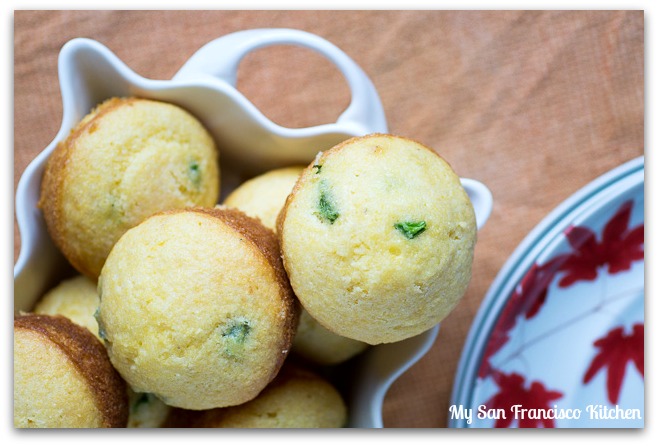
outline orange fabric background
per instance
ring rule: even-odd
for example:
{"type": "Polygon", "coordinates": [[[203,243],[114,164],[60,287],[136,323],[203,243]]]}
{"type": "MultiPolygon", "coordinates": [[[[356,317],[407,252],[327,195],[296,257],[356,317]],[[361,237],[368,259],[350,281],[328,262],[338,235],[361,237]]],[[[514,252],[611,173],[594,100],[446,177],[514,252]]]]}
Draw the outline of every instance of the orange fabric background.
{"type": "MultiPolygon", "coordinates": [[[[14,11],[14,180],[15,186],[28,163],[52,140],[59,128],[62,114],[57,75],[57,56],[62,44],[74,37],[90,37],[106,45],[142,77],[168,80],[203,43],[236,30],[266,27],[292,27],[316,33],[340,47],[364,69],[380,93],[391,132],[421,141],[441,154],[461,176],[483,181],[492,191],[495,202],[493,214],[479,236],[471,284],[464,299],[443,323],[438,339],[432,350],[393,385],[385,400],[384,418],[386,427],[445,427],[454,374],[468,329],[486,291],[500,268],[526,234],[554,207],[594,178],[644,152],[644,13],[640,11],[108,11],[14,11]]],[[[276,47],[259,50],[246,57],[239,69],[239,88],[271,119],[290,128],[332,122],[349,103],[349,91],[338,71],[327,61],[307,49],[276,47]]],[[[20,236],[15,228],[14,259],[20,250],[20,236]]]]}

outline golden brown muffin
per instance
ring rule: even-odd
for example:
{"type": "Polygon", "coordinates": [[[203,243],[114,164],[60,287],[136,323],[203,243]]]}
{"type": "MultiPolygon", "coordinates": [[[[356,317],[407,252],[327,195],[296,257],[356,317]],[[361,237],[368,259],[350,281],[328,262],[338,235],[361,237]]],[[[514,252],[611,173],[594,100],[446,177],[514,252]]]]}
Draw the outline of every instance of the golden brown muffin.
{"type": "MultiPolygon", "coordinates": [[[[44,295],[34,308],[34,314],[47,314],[64,316],[79,325],[86,328],[96,336],[99,340],[103,341],[98,332],[98,323],[95,316],[100,301],[95,283],[85,276],[78,276],[65,280],[44,295]]],[[[151,394],[145,393],[137,393],[128,388],[129,404],[128,427],[138,428],[161,427],[167,417],[171,408],[151,394]]]]}
{"type": "MultiPolygon", "coordinates": [[[[270,171],[249,180],[238,187],[224,200],[224,205],[238,209],[252,217],[260,219],[265,226],[276,232],[276,218],[283,207],[287,198],[304,168],[300,167],[288,167],[270,171]]],[[[299,326],[292,347],[292,351],[305,358],[321,365],[334,365],[347,360],[366,349],[368,344],[335,334],[320,325],[302,308],[299,326]]]]}
{"type": "Polygon", "coordinates": [[[340,335],[372,344],[394,342],[419,334],[440,322],[455,306],[464,294],[470,279],[476,230],[474,210],[459,178],[448,164],[432,150],[414,141],[397,136],[377,134],[350,139],[321,154],[301,175],[278,218],[278,233],[285,267],[295,293],[306,310],[325,327],[340,335]]]}
{"type": "Polygon", "coordinates": [[[33,311],[37,314],[61,315],[66,317],[77,324],[86,328],[100,339],[98,332],[98,325],[94,315],[100,303],[96,283],[87,277],[81,275],[63,281],[44,295],[37,303],[33,311]]]}
{"type": "Polygon", "coordinates": [[[129,409],[128,428],[158,428],[163,426],[173,408],[160,401],[155,395],[148,393],[138,393],[129,388],[129,409]]]}
{"type": "Polygon", "coordinates": [[[226,206],[238,209],[251,217],[260,219],[264,226],[276,231],[276,219],[283,206],[288,195],[292,190],[304,167],[300,166],[294,166],[269,171],[245,182],[227,196],[223,203],[226,206]]]}
{"type": "Polygon", "coordinates": [[[328,330],[321,325],[314,319],[310,315],[306,310],[301,310],[299,323],[292,347],[292,352],[308,360],[320,365],[336,365],[346,361],[365,351],[369,345],[363,342],[340,336],[328,330]]]}
{"type": "Polygon", "coordinates": [[[286,364],[277,378],[254,399],[242,405],[196,412],[190,411],[173,411],[167,427],[216,428],[337,428],[344,427],[347,421],[347,408],[340,394],[328,381],[309,370],[286,364]]]}
{"type": "Polygon", "coordinates": [[[88,330],[61,316],[27,314],[16,316],[14,322],[14,426],[21,428],[80,428],[103,427],[125,427],[128,419],[128,400],[125,383],[111,365],[104,347],[88,330]]]}
{"type": "Polygon", "coordinates": [[[275,376],[288,353],[298,318],[298,309],[279,256],[276,236],[259,222],[236,210],[224,209],[195,209],[171,211],[155,215],[125,233],[112,250],[99,278],[100,301],[99,322],[113,364],[135,391],[152,393],[168,405],[196,410],[236,405],[254,398],[275,376]]]}
{"type": "Polygon", "coordinates": [[[110,249],[124,232],[158,211],[195,206],[213,206],[219,197],[219,178],[218,155],[212,138],[199,121],[183,109],[172,104],[137,98],[112,98],[99,105],[73,129],[67,139],[59,144],[48,161],[44,174],[39,205],[43,211],[48,231],[57,247],[77,270],[95,280],[98,276],[110,249]]]}
{"type": "MultiPolygon", "coordinates": [[[[66,317],[75,323],[86,328],[96,336],[99,340],[104,341],[99,334],[97,321],[95,316],[99,306],[100,302],[96,284],[85,276],[78,276],[65,280],[48,292],[37,304],[34,309],[34,314],[60,315],[66,317]]],[[[129,402],[129,415],[127,427],[134,428],[147,428],[160,427],[165,420],[171,408],[150,394],[137,393],[128,388],[129,402]]]]}

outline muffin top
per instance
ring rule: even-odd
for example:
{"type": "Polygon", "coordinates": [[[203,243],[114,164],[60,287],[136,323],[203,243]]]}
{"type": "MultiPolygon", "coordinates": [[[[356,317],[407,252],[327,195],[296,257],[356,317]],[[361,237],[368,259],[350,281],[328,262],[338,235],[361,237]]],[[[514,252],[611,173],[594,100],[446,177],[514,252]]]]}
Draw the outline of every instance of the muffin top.
{"type": "Polygon", "coordinates": [[[293,188],[304,167],[300,166],[293,166],[269,171],[245,182],[227,196],[223,204],[229,207],[237,208],[251,217],[260,219],[263,224],[272,230],[276,230],[276,220],[285,203],[286,198],[293,188]]]}
{"type": "Polygon", "coordinates": [[[128,409],[126,384],[112,367],[104,347],[86,328],[81,327],[62,316],[26,314],[14,317],[14,427],[61,427],[66,428],[83,427],[125,427],[128,419],[128,409]]]}
{"type": "Polygon", "coordinates": [[[158,428],[163,426],[173,408],[168,406],[152,394],[148,393],[137,393],[129,389],[129,416],[127,426],[129,428],[158,428]]]}
{"type": "Polygon", "coordinates": [[[254,399],[239,406],[201,411],[172,411],[167,427],[217,428],[337,428],[344,427],[347,421],[347,409],[341,395],[329,381],[308,369],[286,363],[277,377],[254,399]]]}
{"type": "Polygon", "coordinates": [[[112,98],[99,105],[74,128],[66,140],[59,144],[47,163],[43,179],[39,205],[43,210],[49,232],[55,243],[75,268],[95,280],[112,246],[124,232],[152,214],[163,210],[193,206],[211,206],[216,203],[219,193],[218,155],[212,138],[199,121],[186,111],[172,104],[137,98],[112,98]]]}
{"type": "Polygon", "coordinates": [[[66,317],[75,323],[86,328],[98,338],[98,325],[94,315],[100,303],[96,283],[87,277],[80,275],[78,276],[64,280],[59,284],[47,292],[37,303],[34,309],[34,313],[39,314],[61,315],[66,317]]]}
{"type": "Polygon", "coordinates": [[[306,310],[324,326],[341,335],[372,344],[397,341],[420,333],[432,327],[447,315],[462,296],[469,281],[476,231],[473,207],[457,176],[448,163],[427,147],[406,138],[377,134],[348,140],[317,156],[316,161],[303,172],[278,219],[278,233],[285,266],[295,293],[306,310]]]}
{"type": "Polygon", "coordinates": [[[172,211],[154,215],[126,233],[113,248],[99,280],[101,299],[99,322],[112,362],[135,391],[152,393],[168,405],[197,410],[239,404],[252,398],[274,378],[288,352],[297,322],[298,310],[278,254],[278,246],[273,233],[239,211],[226,209],[196,209],[172,211]]]}
{"type": "Polygon", "coordinates": [[[293,353],[306,359],[316,364],[325,366],[336,365],[346,361],[363,352],[368,348],[368,344],[353,339],[338,335],[327,329],[314,320],[307,311],[303,309],[300,314],[299,322],[296,335],[293,341],[292,348],[293,353]]]}

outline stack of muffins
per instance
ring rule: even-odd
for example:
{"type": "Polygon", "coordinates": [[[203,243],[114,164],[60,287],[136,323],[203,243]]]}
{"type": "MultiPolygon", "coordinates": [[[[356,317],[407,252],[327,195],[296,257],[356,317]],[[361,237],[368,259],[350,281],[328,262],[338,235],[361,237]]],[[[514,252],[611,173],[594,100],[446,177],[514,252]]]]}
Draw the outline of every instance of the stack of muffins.
{"type": "Polygon", "coordinates": [[[111,98],[92,110],[55,150],[44,172],[40,203],[52,240],[80,275],[66,280],[44,295],[31,312],[17,315],[14,324],[14,423],[16,427],[254,427],[330,428],[346,426],[348,415],[344,397],[330,378],[332,368],[364,352],[370,345],[400,341],[432,328],[452,310],[464,293],[469,280],[476,232],[473,208],[454,171],[433,150],[406,138],[379,134],[350,139],[319,155],[306,167],[296,166],[272,171],[248,180],[219,204],[219,154],[211,135],[195,117],[173,104],[138,98],[111,98]]]}

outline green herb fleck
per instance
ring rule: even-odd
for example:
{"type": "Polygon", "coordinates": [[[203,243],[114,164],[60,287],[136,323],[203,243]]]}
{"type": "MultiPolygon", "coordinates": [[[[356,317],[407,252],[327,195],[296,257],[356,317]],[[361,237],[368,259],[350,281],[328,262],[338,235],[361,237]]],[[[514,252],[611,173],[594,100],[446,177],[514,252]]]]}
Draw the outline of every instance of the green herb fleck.
{"type": "Polygon", "coordinates": [[[327,220],[332,224],[333,224],[340,214],[336,211],[332,202],[330,198],[326,192],[321,192],[319,202],[319,206],[320,214],[323,218],[327,220]]]}
{"type": "Polygon", "coordinates": [[[131,408],[132,412],[137,412],[140,407],[141,406],[145,404],[150,404],[151,402],[155,397],[150,393],[141,393],[138,398],[133,404],[131,408]]]}
{"type": "Polygon", "coordinates": [[[104,341],[107,341],[106,333],[104,329],[101,324],[100,317],[100,306],[99,308],[98,306],[93,315],[98,325],[98,334],[100,338],[104,341]]]}
{"type": "Polygon", "coordinates": [[[237,343],[243,343],[250,331],[251,327],[248,321],[244,320],[236,320],[224,331],[222,332],[222,336],[231,340],[237,343]]]}
{"type": "Polygon", "coordinates": [[[98,334],[99,336],[104,342],[107,341],[106,333],[104,329],[99,325],[99,330],[98,334]]]}
{"type": "Polygon", "coordinates": [[[227,357],[234,358],[239,357],[239,353],[245,342],[252,328],[249,322],[244,319],[235,319],[222,331],[221,335],[224,340],[224,353],[227,357]]]}
{"type": "Polygon", "coordinates": [[[425,231],[426,227],[426,221],[418,221],[416,222],[403,222],[397,223],[393,226],[408,239],[412,239],[420,234],[425,231]]]}
{"type": "Polygon", "coordinates": [[[332,225],[341,214],[337,211],[335,203],[327,185],[325,181],[321,181],[319,186],[320,190],[320,194],[318,204],[319,212],[315,214],[320,218],[321,221],[327,221],[332,225]]]}
{"type": "Polygon", "coordinates": [[[188,174],[194,186],[198,188],[201,183],[201,172],[199,163],[196,161],[191,161],[188,166],[188,174]]]}
{"type": "Polygon", "coordinates": [[[313,168],[317,169],[316,174],[320,174],[322,166],[323,165],[316,164],[312,166],[313,168]]]}

